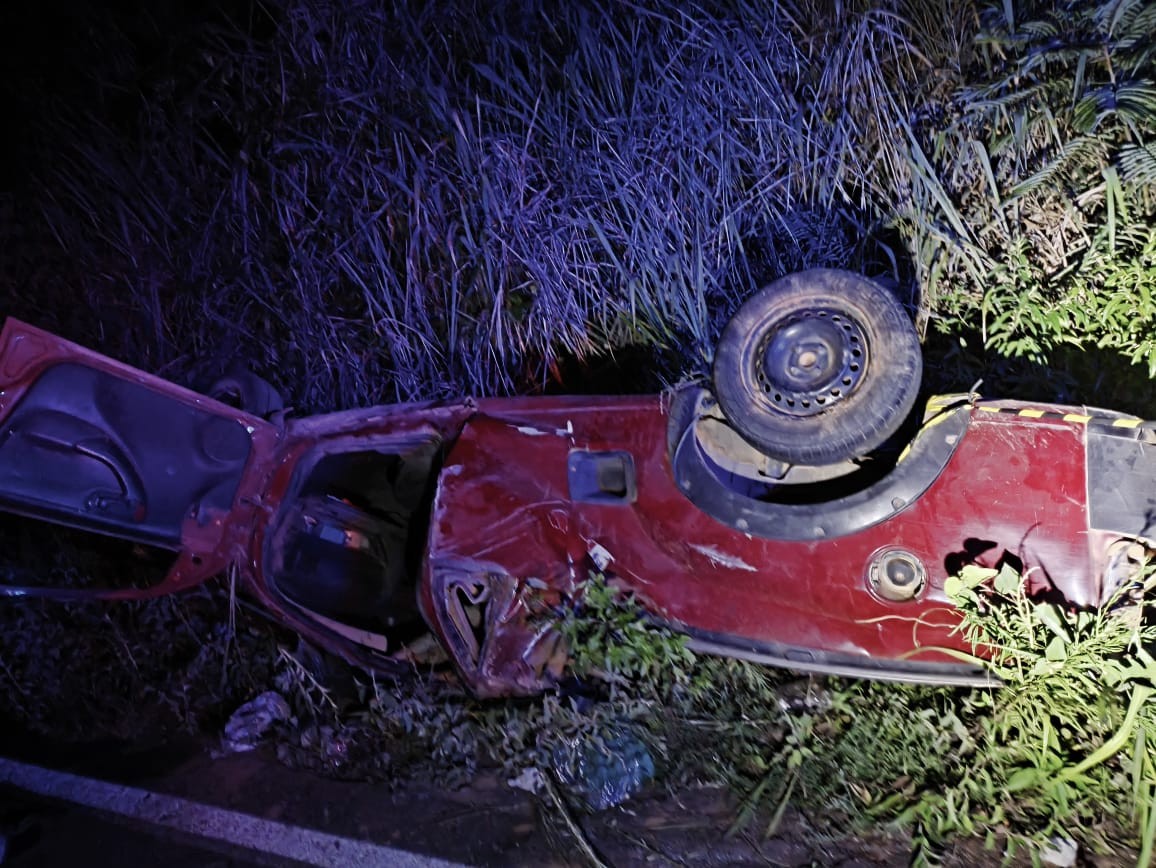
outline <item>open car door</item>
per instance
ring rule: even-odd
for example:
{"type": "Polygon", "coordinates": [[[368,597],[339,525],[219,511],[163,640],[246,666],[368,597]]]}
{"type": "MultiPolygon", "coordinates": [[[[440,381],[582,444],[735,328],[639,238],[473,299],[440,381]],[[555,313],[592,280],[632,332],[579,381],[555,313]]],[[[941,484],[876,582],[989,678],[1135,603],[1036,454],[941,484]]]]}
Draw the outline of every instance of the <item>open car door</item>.
{"type": "Polygon", "coordinates": [[[166,576],[150,587],[82,589],[58,587],[0,585],[0,596],[42,596],[60,598],[138,598],[161,595],[197,584],[220,572],[246,544],[259,499],[250,495],[258,489],[280,434],[272,423],[137,370],[11,318],[0,332],[0,509],[175,552],[166,576]]]}

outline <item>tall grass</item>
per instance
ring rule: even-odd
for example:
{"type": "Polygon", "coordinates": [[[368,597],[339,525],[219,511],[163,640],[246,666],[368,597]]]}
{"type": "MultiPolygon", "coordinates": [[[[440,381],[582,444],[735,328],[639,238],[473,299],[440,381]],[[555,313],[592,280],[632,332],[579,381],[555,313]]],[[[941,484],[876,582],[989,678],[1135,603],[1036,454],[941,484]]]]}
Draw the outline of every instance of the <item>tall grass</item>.
{"type": "Polygon", "coordinates": [[[835,265],[889,275],[912,300],[911,267],[887,225],[910,183],[903,138],[895,136],[894,120],[945,94],[968,3],[944,2],[944,15],[922,12],[917,29],[906,18],[920,4],[711,3],[687,10],[657,0],[627,5],[606,2],[377,4],[282,0],[254,8],[255,21],[205,28],[193,65],[151,80],[130,77],[143,96],[129,129],[89,116],[59,119],[83,144],[65,153],[43,185],[46,213],[60,244],[79,268],[89,304],[112,329],[98,337],[104,348],[178,377],[203,380],[243,355],[308,409],[464,393],[510,392],[541,387],[558,355],[582,357],[634,344],[662,344],[693,367],[704,367],[721,322],[745,294],[776,275],[804,266],[835,265]]]}

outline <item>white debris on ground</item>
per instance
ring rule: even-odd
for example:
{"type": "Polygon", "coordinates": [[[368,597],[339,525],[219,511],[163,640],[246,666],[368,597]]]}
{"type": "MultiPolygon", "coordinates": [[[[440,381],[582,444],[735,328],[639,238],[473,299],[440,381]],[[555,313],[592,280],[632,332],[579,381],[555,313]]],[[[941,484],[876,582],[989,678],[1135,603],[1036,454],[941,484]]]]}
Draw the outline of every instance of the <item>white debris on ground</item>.
{"type": "Polygon", "coordinates": [[[280,694],[274,691],[266,691],[237,709],[226,724],[221,742],[221,755],[253,750],[276,722],[290,720],[292,713],[289,704],[280,694]]]}
{"type": "Polygon", "coordinates": [[[1040,859],[1043,864],[1057,868],[1072,868],[1076,865],[1079,848],[1076,842],[1067,837],[1055,836],[1049,840],[1047,845],[1040,850],[1040,859]]]}
{"type": "Polygon", "coordinates": [[[517,776],[507,781],[508,786],[531,793],[542,793],[546,788],[544,773],[537,767],[526,767],[517,776]]]}

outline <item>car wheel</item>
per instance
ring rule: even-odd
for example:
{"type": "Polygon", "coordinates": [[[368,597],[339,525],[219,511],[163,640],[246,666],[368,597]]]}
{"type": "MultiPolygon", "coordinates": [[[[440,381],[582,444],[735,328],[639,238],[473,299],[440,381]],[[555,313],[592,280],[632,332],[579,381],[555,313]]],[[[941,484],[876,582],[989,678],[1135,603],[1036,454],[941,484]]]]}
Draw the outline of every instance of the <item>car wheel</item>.
{"type": "Polygon", "coordinates": [[[259,376],[247,370],[237,369],[232,373],[216,381],[207,392],[208,396],[225,404],[266,419],[276,412],[284,409],[284,401],[276,388],[259,376]]]}
{"type": "Polygon", "coordinates": [[[834,269],[816,269],[783,276],[747,300],[727,324],[715,353],[713,376],[717,400],[730,425],[754,446],[775,459],[794,464],[820,465],[835,463],[863,455],[878,447],[899,428],[915,403],[923,365],[918,337],[904,308],[886,289],[858,274],[834,269]]]}

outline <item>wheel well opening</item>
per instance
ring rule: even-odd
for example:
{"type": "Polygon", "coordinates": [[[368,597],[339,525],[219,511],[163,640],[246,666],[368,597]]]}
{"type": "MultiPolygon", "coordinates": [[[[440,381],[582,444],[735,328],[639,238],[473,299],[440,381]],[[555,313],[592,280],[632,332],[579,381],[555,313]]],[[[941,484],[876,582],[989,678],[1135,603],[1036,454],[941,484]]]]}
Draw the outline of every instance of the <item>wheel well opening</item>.
{"type": "Polygon", "coordinates": [[[881,522],[909,506],[931,486],[949,461],[968,426],[971,410],[965,399],[959,403],[927,408],[930,417],[912,438],[900,438],[872,454],[870,460],[850,460],[828,465],[790,465],[765,455],[733,430],[718,412],[713,396],[701,388],[691,387],[676,393],[672,401],[668,437],[672,470],[678,488],[696,506],[719,521],[746,533],[773,539],[816,540],[846,535],[881,522]]]}

